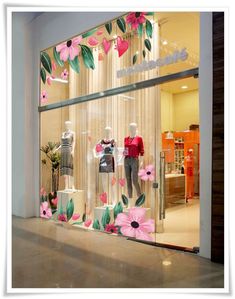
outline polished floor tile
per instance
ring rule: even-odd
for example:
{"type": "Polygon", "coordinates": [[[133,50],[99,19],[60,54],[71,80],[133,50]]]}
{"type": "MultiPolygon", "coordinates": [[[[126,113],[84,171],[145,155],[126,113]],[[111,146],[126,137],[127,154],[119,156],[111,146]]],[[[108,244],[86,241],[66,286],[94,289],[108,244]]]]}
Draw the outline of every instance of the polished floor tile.
{"type": "Polygon", "coordinates": [[[59,224],[38,218],[25,219],[13,217],[12,264],[12,288],[223,288],[223,265],[213,263],[209,260],[200,257],[196,255],[162,248],[131,241],[123,237],[113,236],[104,233],[84,230],[72,227],[66,224],[59,224]]]}

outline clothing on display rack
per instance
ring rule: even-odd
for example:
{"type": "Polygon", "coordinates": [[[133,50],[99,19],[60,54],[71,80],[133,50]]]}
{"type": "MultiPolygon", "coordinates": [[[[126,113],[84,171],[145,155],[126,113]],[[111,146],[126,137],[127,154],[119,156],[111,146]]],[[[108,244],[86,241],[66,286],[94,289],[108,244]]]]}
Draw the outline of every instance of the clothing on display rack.
{"type": "Polygon", "coordinates": [[[73,176],[73,157],[71,153],[72,151],[73,138],[73,134],[69,131],[70,132],[64,132],[61,139],[61,160],[60,171],[60,175],[68,175],[73,176]]]}
{"type": "Polygon", "coordinates": [[[113,152],[115,145],[115,139],[107,140],[102,139],[99,144],[101,145],[103,149],[99,164],[99,172],[102,173],[111,173],[115,172],[115,166],[113,152]]]}

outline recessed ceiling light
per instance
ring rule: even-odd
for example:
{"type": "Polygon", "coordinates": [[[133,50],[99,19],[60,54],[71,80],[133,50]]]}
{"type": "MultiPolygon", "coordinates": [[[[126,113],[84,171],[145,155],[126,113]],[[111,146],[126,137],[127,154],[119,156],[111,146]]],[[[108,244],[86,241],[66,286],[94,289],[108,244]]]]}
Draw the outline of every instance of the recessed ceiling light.
{"type": "Polygon", "coordinates": [[[162,43],[163,45],[167,45],[168,43],[165,39],[162,43]]]}
{"type": "Polygon", "coordinates": [[[181,85],[181,89],[187,89],[189,87],[187,85],[183,85],[182,87],[181,85]]]}

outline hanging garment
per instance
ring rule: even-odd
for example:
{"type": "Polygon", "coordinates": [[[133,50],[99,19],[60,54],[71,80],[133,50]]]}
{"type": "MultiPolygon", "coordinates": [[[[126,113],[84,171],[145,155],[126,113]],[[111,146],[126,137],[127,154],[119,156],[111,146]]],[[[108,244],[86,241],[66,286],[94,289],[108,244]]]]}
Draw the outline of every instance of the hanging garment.
{"type": "Polygon", "coordinates": [[[73,157],[71,153],[72,151],[73,138],[73,134],[70,132],[64,132],[61,139],[61,158],[60,171],[60,175],[68,175],[73,176],[73,157]]]}
{"type": "Polygon", "coordinates": [[[101,158],[100,159],[99,168],[99,172],[102,173],[111,173],[115,172],[115,166],[113,152],[115,144],[115,139],[107,140],[102,139],[99,144],[100,145],[101,145],[103,149],[101,158]]]}
{"type": "Polygon", "coordinates": [[[132,138],[133,137],[127,136],[129,137],[125,137],[124,141],[124,145],[125,149],[124,152],[124,156],[129,157],[139,158],[138,157],[139,155],[143,156],[144,154],[144,149],[143,140],[141,136],[136,136],[132,138]]]}

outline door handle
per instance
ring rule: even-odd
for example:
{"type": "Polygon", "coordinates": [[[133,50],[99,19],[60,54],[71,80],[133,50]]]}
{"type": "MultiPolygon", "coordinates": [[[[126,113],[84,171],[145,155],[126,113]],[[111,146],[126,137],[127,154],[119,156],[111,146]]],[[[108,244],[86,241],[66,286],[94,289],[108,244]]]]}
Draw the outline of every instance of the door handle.
{"type": "Polygon", "coordinates": [[[160,201],[159,214],[159,218],[160,220],[165,219],[165,152],[163,151],[161,152],[160,153],[160,180],[159,193],[160,201]]]}

